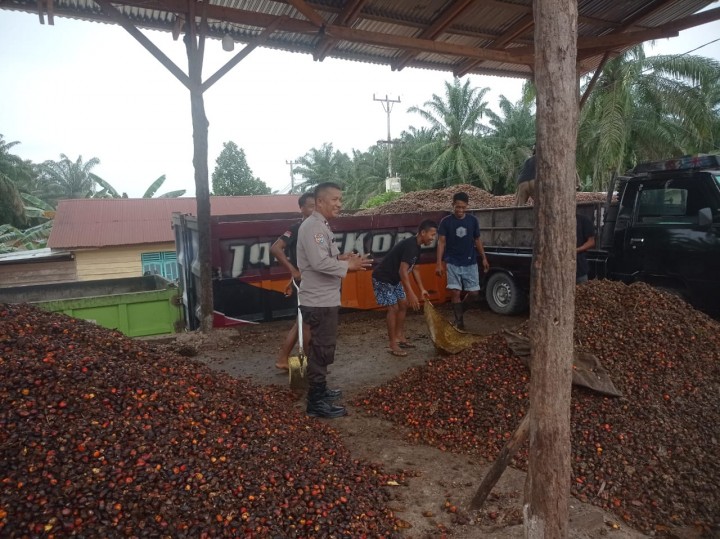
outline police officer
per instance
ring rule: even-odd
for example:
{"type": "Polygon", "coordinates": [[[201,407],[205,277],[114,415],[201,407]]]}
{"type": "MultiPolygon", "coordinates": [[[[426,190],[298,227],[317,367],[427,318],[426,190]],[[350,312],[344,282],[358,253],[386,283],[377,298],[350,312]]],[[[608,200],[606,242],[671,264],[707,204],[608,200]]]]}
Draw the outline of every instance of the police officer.
{"type": "Polygon", "coordinates": [[[338,324],[338,316],[341,297],[340,284],[348,271],[364,270],[372,265],[367,256],[352,253],[341,255],[327,220],[337,216],[342,208],[342,191],[339,185],[327,181],[315,187],[315,211],[300,225],[297,243],[297,262],[302,276],[299,293],[299,302],[304,323],[309,324],[311,334],[307,373],[309,385],[307,405],[307,415],[318,417],[333,418],[346,415],[346,408],[332,403],[343,395],[340,390],[327,389],[326,379],[328,366],[334,362],[338,324]]]}

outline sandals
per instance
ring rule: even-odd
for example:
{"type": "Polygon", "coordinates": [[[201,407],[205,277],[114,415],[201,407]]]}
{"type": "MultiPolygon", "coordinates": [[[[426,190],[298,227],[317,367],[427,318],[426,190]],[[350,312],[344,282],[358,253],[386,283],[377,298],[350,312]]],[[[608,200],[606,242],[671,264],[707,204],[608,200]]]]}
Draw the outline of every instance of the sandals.
{"type": "Polygon", "coordinates": [[[388,352],[394,356],[399,357],[405,357],[409,354],[408,353],[402,350],[398,350],[388,349],[388,352]]]}
{"type": "Polygon", "coordinates": [[[398,346],[403,349],[411,349],[416,348],[416,345],[408,341],[400,341],[399,343],[398,341],[398,346]]]}

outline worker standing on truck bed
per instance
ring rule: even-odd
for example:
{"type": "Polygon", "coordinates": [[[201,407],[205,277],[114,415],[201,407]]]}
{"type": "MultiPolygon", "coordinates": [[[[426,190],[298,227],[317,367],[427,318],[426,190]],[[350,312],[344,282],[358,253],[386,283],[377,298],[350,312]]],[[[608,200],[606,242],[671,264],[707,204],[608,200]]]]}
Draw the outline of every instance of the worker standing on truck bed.
{"type": "Polygon", "coordinates": [[[341,302],[340,288],[342,279],[350,271],[364,270],[372,265],[367,256],[353,253],[341,255],[327,220],[336,217],[342,208],[342,190],[336,183],[326,182],[315,186],[315,210],[299,227],[297,247],[297,261],[302,277],[299,293],[299,304],[303,319],[310,327],[311,333],[307,371],[308,384],[307,414],[315,417],[332,418],[346,415],[346,408],[332,403],[343,395],[341,391],[328,389],[326,383],[327,367],[334,362],[337,337],[339,306],[341,302]]]}
{"type": "Polygon", "coordinates": [[[410,277],[411,272],[416,282],[422,299],[429,299],[429,294],[423,285],[420,272],[416,265],[421,253],[421,247],[431,245],[435,242],[437,235],[437,224],[431,220],[425,220],[420,223],[416,234],[399,242],[385,255],[380,263],[374,270],[372,276],[373,289],[378,305],[388,307],[386,319],[389,341],[389,352],[395,356],[405,357],[408,353],[403,349],[416,348],[406,338],[404,328],[406,313],[408,304],[415,310],[420,309],[420,303],[412,288],[410,277]]]}
{"type": "Polygon", "coordinates": [[[441,276],[445,273],[442,262],[446,262],[447,278],[447,287],[451,292],[451,299],[455,319],[453,324],[457,329],[464,330],[464,324],[463,314],[465,302],[461,299],[461,294],[464,289],[467,293],[466,299],[477,297],[480,289],[480,284],[477,260],[477,252],[481,257],[484,272],[489,271],[489,265],[480,236],[480,228],[476,216],[465,214],[469,204],[469,196],[463,192],[458,192],[453,197],[453,213],[443,218],[440,222],[438,229],[438,236],[436,270],[436,275],[441,276]]]}
{"type": "MultiPolygon", "coordinates": [[[[297,201],[302,215],[302,220],[293,225],[277,239],[271,247],[271,254],[291,273],[291,279],[286,286],[285,295],[289,296],[293,294],[295,285],[299,285],[301,277],[300,271],[297,267],[297,234],[302,221],[311,215],[315,208],[314,192],[310,191],[301,195],[297,201]]],[[[287,335],[279,351],[275,366],[279,369],[289,370],[288,359],[298,339],[297,321],[287,335]]],[[[304,342],[304,350],[309,340],[309,328],[303,328],[304,342]]]]}
{"type": "Polygon", "coordinates": [[[525,160],[517,180],[517,188],[515,206],[524,206],[530,197],[535,201],[536,165],[536,147],[533,143],[532,150],[532,155],[525,160]]]}

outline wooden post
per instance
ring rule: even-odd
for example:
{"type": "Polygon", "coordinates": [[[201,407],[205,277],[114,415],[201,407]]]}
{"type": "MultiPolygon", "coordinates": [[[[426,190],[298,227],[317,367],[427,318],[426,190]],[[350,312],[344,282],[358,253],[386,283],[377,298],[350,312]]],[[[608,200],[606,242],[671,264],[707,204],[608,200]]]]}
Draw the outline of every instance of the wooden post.
{"type": "Polygon", "coordinates": [[[192,83],[190,93],[194,148],[193,161],[195,176],[198,233],[200,270],[199,281],[200,331],[207,332],[212,329],[213,315],[212,278],[211,273],[210,218],[211,213],[209,193],[208,152],[208,120],[205,112],[202,85],[202,67],[204,51],[204,25],[200,26],[199,37],[196,32],[194,12],[187,17],[189,27],[185,36],[185,41],[188,58],[188,73],[192,83]]]}
{"type": "Polygon", "coordinates": [[[535,38],[535,78],[537,89],[537,192],[530,322],[531,360],[530,397],[528,495],[523,507],[526,538],[531,539],[549,538],[562,539],[568,536],[569,503],[571,470],[570,423],[570,406],[572,370],[576,253],[575,248],[575,163],[578,105],[576,65],[577,50],[576,46],[578,9],[576,0],[534,0],[535,38]]]}
{"type": "Polygon", "coordinates": [[[526,414],[518,427],[501,451],[495,461],[486,474],[476,492],[470,504],[471,509],[478,509],[482,506],[492,489],[498,481],[512,458],[528,437],[530,418],[529,414],[526,414]]]}

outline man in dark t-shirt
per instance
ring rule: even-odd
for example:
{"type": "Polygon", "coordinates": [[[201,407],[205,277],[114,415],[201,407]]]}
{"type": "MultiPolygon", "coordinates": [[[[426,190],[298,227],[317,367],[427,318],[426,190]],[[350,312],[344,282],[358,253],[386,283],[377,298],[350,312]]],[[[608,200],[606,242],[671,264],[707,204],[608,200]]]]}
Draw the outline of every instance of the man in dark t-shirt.
{"type": "MultiPolygon", "coordinates": [[[[285,295],[289,296],[293,294],[294,282],[299,283],[301,276],[297,264],[296,248],[298,231],[302,220],[293,225],[277,239],[271,247],[271,254],[291,273],[291,278],[285,289],[285,295]]],[[[297,322],[289,332],[278,354],[276,368],[288,370],[288,358],[292,351],[298,338],[297,322]]],[[[315,201],[313,192],[307,192],[299,197],[298,203],[303,220],[313,213],[315,206],[315,201]]],[[[309,341],[309,329],[303,327],[304,345],[309,341]]]]}
{"type": "Polygon", "coordinates": [[[424,220],[419,226],[416,235],[406,238],[395,245],[374,270],[372,276],[374,294],[379,305],[387,307],[387,314],[386,318],[389,342],[389,352],[396,356],[407,356],[406,348],[415,348],[414,344],[410,343],[405,336],[404,325],[408,303],[415,310],[419,310],[420,304],[418,297],[413,291],[409,277],[411,272],[420,290],[420,297],[426,299],[430,296],[423,286],[420,273],[416,265],[421,252],[421,247],[431,245],[437,237],[437,224],[430,220],[424,220]]]}
{"type": "Polygon", "coordinates": [[[593,224],[588,218],[576,213],[576,284],[581,284],[588,281],[589,266],[586,253],[589,250],[595,247],[595,232],[593,224]]]}
{"type": "Polygon", "coordinates": [[[518,176],[517,181],[517,188],[515,206],[524,206],[531,197],[535,202],[536,164],[536,152],[535,145],[532,146],[532,155],[526,159],[518,176]]]}
{"type": "Polygon", "coordinates": [[[453,213],[443,218],[440,223],[438,230],[438,237],[436,269],[436,275],[441,276],[447,272],[447,283],[446,288],[450,290],[452,306],[455,319],[453,324],[457,329],[464,330],[464,324],[463,313],[465,304],[461,296],[463,290],[467,293],[466,298],[472,299],[478,296],[480,288],[480,284],[477,255],[480,255],[484,273],[490,268],[480,236],[479,223],[474,215],[466,213],[469,203],[469,196],[463,192],[458,192],[453,197],[453,213]]]}

